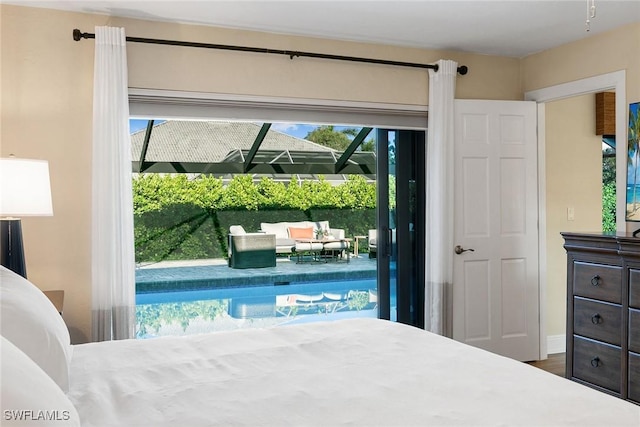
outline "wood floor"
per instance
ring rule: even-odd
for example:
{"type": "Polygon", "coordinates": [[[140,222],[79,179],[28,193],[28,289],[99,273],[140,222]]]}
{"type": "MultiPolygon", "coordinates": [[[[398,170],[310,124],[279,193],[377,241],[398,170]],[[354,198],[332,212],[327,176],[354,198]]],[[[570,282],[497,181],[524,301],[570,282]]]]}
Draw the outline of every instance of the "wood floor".
{"type": "Polygon", "coordinates": [[[565,353],[560,353],[556,354],[552,354],[548,355],[548,359],[540,361],[526,362],[529,364],[536,367],[560,376],[564,377],[565,373],[565,353]]]}

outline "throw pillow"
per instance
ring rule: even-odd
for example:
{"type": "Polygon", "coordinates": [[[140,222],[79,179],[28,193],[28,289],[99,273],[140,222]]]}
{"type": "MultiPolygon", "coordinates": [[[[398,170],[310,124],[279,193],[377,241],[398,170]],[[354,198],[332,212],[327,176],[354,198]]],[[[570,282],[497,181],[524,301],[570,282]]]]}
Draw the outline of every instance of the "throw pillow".
{"type": "Polygon", "coordinates": [[[314,229],[313,227],[303,228],[289,227],[288,229],[289,233],[289,237],[292,239],[312,239],[315,237],[314,234],[314,229]]]}

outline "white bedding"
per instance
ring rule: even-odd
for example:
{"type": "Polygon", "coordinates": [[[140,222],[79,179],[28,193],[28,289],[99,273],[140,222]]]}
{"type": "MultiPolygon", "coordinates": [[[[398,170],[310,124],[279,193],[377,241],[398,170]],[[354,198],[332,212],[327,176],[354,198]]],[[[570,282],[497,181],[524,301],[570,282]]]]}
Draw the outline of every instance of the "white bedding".
{"type": "Polygon", "coordinates": [[[519,362],[498,356],[415,328],[376,319],[351,320],[189,336],[75,345],[71,366],[69,397],[77,409],[83,426],[112,426],[301,425],[504,425],[574,425],[583,426],[640,425],[640,407],[519,362]]]}

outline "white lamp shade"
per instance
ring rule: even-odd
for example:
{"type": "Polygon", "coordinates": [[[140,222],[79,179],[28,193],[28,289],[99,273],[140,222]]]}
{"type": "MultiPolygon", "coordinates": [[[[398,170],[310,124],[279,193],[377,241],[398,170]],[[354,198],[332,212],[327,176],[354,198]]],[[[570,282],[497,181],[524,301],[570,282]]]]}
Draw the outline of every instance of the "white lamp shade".
{"type": "Polygon", "coordinates": [[[10,217],[35,216],[52,216],[53,214],[48,161],[14,158],[0,158],[0,216],[10,217]]]}

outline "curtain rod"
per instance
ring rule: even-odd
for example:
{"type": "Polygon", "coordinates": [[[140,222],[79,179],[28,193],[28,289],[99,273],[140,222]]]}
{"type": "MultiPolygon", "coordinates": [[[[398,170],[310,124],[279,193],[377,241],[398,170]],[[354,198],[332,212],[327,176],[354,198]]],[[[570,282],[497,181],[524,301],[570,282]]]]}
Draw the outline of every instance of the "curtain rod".
{"type": "MultiPolygon", "coordinates": [[[[292,60],[295,57],[306,57],[368,63],[406,67],[438,70],[438,64],[425,64],[357,57],[306,52],[250,47],[182,41],[133,37],[126,36],[126,41],[130,42],[152,44],[178,46],[248,52],[288,55],[292,60]]],[[[82,39],[95,39],[95,34],[91,33],[82,32],[78,29],[73,29],[73,38],[76,42],[82,39]]],[[[467,66],[462,65],[457,68],[457,72],[461,75],[467,74],[468,70],[467,66]]]]}

